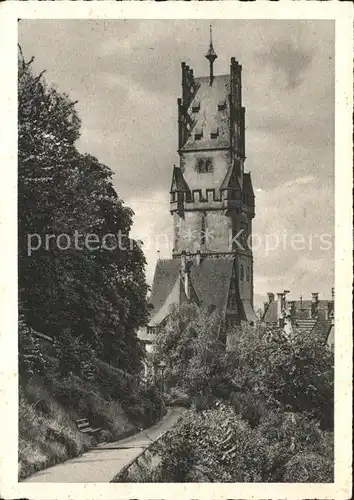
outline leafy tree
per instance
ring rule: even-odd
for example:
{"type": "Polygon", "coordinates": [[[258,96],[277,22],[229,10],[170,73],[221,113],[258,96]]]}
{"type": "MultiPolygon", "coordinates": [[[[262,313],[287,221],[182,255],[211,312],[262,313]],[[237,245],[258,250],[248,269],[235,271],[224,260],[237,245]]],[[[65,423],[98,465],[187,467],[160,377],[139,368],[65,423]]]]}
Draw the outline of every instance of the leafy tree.
{"type": "Polygon", "coordinates": [[[220,342],[220,319],[188,304],[172,310],[168,322],[156,338],[155,363],[162,359],[167,363],[166,376],[171,386],[180,388],[194,398],[195,407],[184,416],[168,437],[162,453],[162,463],[152,473],[153,481],[265,481],[270,482],[295,481],[329,482],[333,480],[333,396],[333,355],[318,339],[296,333],[289,338],[279,329],[260,324],[253,328],[245,325],[230,333],[226,351],[220,342]],[[306,465],[301,470],[301,457],[306,465]]]}
{"type": "Polygon", "coordinates": [[[277,329],[273,329],[266,325],[258,325],[257,329],[245,325],[241,330],[233,332],[230,349],[226,366],[230,377],[234,382],[237,389],[242,392],[248,392],[274,407],[281,407],[287,411],[304,412],[320,421],[324,428],[333,428],[334,380],[334,362],[333,355],[319,339],[309,335],[304,335],[296,332],[290,337],[285,336],[277,329]]]}
{"type": "Polygon", "coordinates": [[[223,359],[225,350],[219,336],[220,318],[217,313],[210,314],[192,304],[186,303],[179,307],[172,307],[167,324],[157,335],[155,340],[154,359],[155,364],[163,360],[167,365],[165,373],[165,378],[168,386],[176,386],[183,390],[193,397],[199,397],[203,398],[212,393],[223,377],[222,373],[223,359]]]}
{"type": "Polygon", "coordinates": [[[25,317],[29,324],[56,337],[69,328],[73,337],[80,338],[92,347],[100,357],[130,372],[139,371],[143,353],[135,332],[147,319],[145,268],[145,257],[136,242],[128,240],[133,218],[133,211],[124,205],[114,190],[111,170],[92,156],[79,153],[74,144],[80,134],[80,120],[75,109],[75,103],[65,94],[46,84],[43,74],[34,75],[30,61],[26,63],[20,50],[19,56],[18,115],[19,128],[18,143],[19,196],[18,203],[19,223],[18,227],[19,245],[19,294],[23,304],[25,317]],[[28,252],[29,234],[34,246],[41,241],[40,249],[28,252]],[[124,248],[118,246],[117,234],[123,234],[124,248]]]}

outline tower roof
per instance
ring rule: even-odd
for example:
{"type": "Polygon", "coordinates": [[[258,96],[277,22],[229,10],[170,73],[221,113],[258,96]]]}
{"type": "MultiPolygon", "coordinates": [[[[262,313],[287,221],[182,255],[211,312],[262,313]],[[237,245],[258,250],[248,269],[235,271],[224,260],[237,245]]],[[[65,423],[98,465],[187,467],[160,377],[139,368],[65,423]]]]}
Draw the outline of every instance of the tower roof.
{"type": "MultiPolygon", "coordinates": [[[[226,308],[231,277],[234,264],[233,260],[205,258],[200,265],[192,265],[190,269],[190,275],[191,285],[195,293],[203,308],[208,309],[212,306],[224,314],[226,308]]],[[[157,260],[150,301],[153,307],[153,315],[148,325],[155,326],[163,321],[163,320],[169,313],[169,308],[173,303],[178,304],[181,302],[181,290],[179,286],[180,266],[180,259],[157,260]]]]}
{"type": "Polygon", "coordinates": [[[173,172],[172,182],[170,190],[171,194],[173,192],[189,192],[190,190],[185,180],[182,172],[180,167],[174,165],[173,172]]]}
{"type": "Polygon", "coordinates": [[[229,147],[230,141],[229,116],[230,116],[228,97],[230,92],[230,75],[216,75],[213,80],[213,85],[210,86],[210,77],[196,77],[197,90],[189,107],[188,112],[193,120],[193,127],[191,133],[186,141],[181,148],[182,150],[197,149],[201,150],[218,147],[229,147]],[[195,136],[195,130],[202,130],[202,137],[195,136]],[[199,110],[194,112],[195,103],[198,103],[199,110]],[[216,137],[212,136],[213,129],[218,131],[216,137]]]}

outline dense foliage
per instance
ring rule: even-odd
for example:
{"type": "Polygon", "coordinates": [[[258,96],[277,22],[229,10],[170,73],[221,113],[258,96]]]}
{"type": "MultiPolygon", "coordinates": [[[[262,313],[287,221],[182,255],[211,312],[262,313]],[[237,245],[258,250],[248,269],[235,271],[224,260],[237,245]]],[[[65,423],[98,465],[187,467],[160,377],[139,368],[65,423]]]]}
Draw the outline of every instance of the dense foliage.
{"type": "Polygon", "coordinates": [[[146,297],[147,288],[144,271],[145,261],[142,251],[134,241],[127,243],[133,216],[132,210],[124,206],[113,187],[111,170],[92,156],[79,153],[74,144],[80,134],[80,120],[75,109],[75,103],[66,95],[47,85],[42,75],[34,75],[30,61],[26,63],[20,51],[19,62],[18,111],[18,162],[19,196],[18,200],[19,276],[19,294],[23,307],[24,320],[38,330],[59,338],[68,328],[73,337],[80,337],[82,342],[92,347],[99,357],[129,372],[140,371],[142,351],[136,335],[137,328],[145,322],[147,316],[146,297]]]}
{"type": "Polygon", "coordinates": [[[80,153],[74,145],[80,134],[80,121],[72,99],[46,83],[42,74],[34,74],[31,61],[26,62],[19,48],[18,87],[18,222],[19,316],[19,374],[20,378],[19,423],[19,468],[21,477],[80,453],[89,447],[90,439],[78,431],[74,419],[85,417],[95,426],[102,429],[99,439],[116,439],[154,422],[164,411],[163,402],[155,388],[142,386],[139,381],[143,351],[135,332],[147,319],[145,258],[138,244],[129,238],[133,215],[132,210],[123,204],[113,187],[111,170],[92,156],[80,153]],[[34,329],[54,338],[53,345],[32,334],[34,329]]]}
{"type": "Polygon", "coordinates": [[[165,440],[160,464],[147,476],[147,481],[188,481],[277,482],[329,482],[333,480],[333,364],[333,353],[314,337],[302,335],[296,332],[288,338],[281,330],[260,324],[255,327],[244,325],[230,333],[226,349],[221,345],[219,317],[188,305],[172,311],[169,322],[156,339],[155,364],[162,360],[166,363],[166,382],[171,392],[178,390],[187,394],[192,402],[192,407],[165,440]]]}

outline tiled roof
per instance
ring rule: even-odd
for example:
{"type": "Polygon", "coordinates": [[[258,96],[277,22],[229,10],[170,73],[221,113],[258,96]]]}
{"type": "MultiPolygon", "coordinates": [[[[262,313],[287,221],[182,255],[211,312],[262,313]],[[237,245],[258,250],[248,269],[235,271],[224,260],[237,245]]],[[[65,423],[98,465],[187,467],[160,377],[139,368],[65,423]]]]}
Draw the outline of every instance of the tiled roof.
{"type": "Polygon", "coordinates": [[[246,194],[247,193],[249,195],[254,196],[253,186],[252,185],[251,174],[249,173],[244,173],[243,180],[243,188],[246,194]]]}
{"type": "MultiPolygon", "coordinates": [[[[312,300],[305,300],[299,301],[301,300],[296,300],[295,303],[296,309],[311,309],[312,300]]],[[[327,305],[329,301],[327,300],[319,300],[318,303],[318,309],[326,309],[327,305]]]]}
{"type": "Polygon", "coordinates": [[[272,301],[268,306],[268,307],[263,317],[263,321],[267,323],[275,323],[278,321],[277,310],[277,301],[272,301]]]}
{"type": "Polygon", "coordinates": [[[149,302],[153,305],[152,317],[160,309],[170,294],[175,284],[176,280],[179,275],[180,263],[180,259],[168,259],[164,260],[162,259],[157,261],[153,282],[151,296],[149,302]]]}
{"type": "Polygon", "coordinates": [[[324,343],[327,342],[332,326],[332,320],[318,320],[313,327],[311,331],[311,335],[318,337],[318,339],[323,341],[324,343]]]}
{"type": "Polygon", "coordinates": [[[239,180],[236,171],[236,166],[234,165],[230,165],[227,172],[225,177],[220,187],[220,190],[224,190],[229,188],[242,190],[241,189],[241,188],[239,180]]]}
{"type": "Polygon", "coordinates": [[[214,77],[211,87],[209,77],[199,77],[195,78],[198,88],[193,100],[190,105],[188,112],[194,121],[194,127],[188,140],[181,150],[195,149],[199,150],[218,147],[228,147],[230,139],[229,126],[229,109],[228,96],[230,92],[230,75],[218,75],[214,77]],[[203,129],[203,136],[199,139],[195,139],[194,132],[197,129],[203,129]],[[195,102],[200,103],[200,110],[195,113],[191,112],[195,102]],[[219,109],[217,104],[221,101],[226,101],[226,105],[224,109],[219,109]],[[211,138],[211,131],[218,128],[218,134],[216,138],[211,138]]]}
{"type": "Polygon", "coordinates": [[[244,318],[247,322],[252,323],[252,322],[255,323],[258,321],[258,318],[255,313],[251,305],[250,301],[246,300],[242,300],[242,302],[244,313],[244,318]]]}
{"type": "Polygon", "coordinates": [[[220,311],[225,311],[227,303],[233,266],[233,261],[226,259],[211,259],[205,258],[198,267],[196,264],[191,267],[190,275],[194,288],[203,308],[208,309],[212,306],[214,306],[220,311]]]}
{"type": "MultiPolygon", "coordinates": [[[[233,266],[233,261],[225,259],[209,259],[207,258],[201,261],[200,265],[193,264],[190,269],[190,277],[192,292],[195,296],[195,300],[205,309],[215,308],[222,312],[226,309],[233,266]]],[[[180,303],[184,290],[180,278],[180,259],[170,259],[168,260],[158,260],[155,271],[150,302],[153,306],[151,318],[149,325],[154,326],[158,324],[168,315],[170,306],[174,303],[180,303]]]]}
{"type": "Polygon", "coordinates": [[[171,193],[175,191],[182,192],[190,191],[189,187],[185,180],[182,172],[180,167],[174,166],[173,171],[172,182],[170,191],[171,193]]]}
{"type": "Polygon", "coordinates": [[[174,304],[179,304],[181,301],[181,295],[183,291],[181,285],[181,281],[179,275],[176,276],[175,282],[170,293],[166,297],[166,299],[163,304],[159,309],[155,311],[151,318],[149,322],[149,326],[157,326],[169,315],[171,306],[174,304]]]}
{"type": "Polygon", "coordinates": [[[334,347],[335,337],[335,329],[334,325],[332,325],[328,334],[327,339],[327,345],[328,345],[333,348],[334,347]]]}

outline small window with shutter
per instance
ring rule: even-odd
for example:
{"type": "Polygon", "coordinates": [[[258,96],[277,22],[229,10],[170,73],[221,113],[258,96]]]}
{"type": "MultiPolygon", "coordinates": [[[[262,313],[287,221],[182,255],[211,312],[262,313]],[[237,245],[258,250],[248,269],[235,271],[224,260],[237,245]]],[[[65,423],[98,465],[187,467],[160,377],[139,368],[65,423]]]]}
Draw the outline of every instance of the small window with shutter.
{"type": "Polygon", "coordinates": [[[200,101],[194,101],[192,105],[192,112],[195,113],[199,112],[200,110],[200,101]]]}
{"type": "Polygon", "coordinates": [[[219,100],[218,103],[218,110],[221,111],[225,110],[226,108],[226,101],[224,98],[223,100],[219,100]]]}
{"type": "Polygon", "coordinates": [[[219,133],[218,127],[214,126],[215,127],[212,127],[210,135],[213,139],[218,137],[219,133]]]}
{"type": "Polygon", "coordinates": [[[200,140],[203,136],[203,131],[202,127],[196,127],[195,130],[195,138],[196,140],[200,140]]]}

